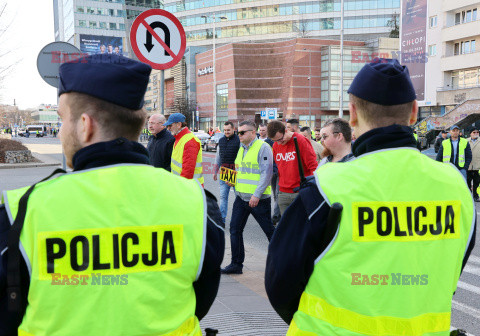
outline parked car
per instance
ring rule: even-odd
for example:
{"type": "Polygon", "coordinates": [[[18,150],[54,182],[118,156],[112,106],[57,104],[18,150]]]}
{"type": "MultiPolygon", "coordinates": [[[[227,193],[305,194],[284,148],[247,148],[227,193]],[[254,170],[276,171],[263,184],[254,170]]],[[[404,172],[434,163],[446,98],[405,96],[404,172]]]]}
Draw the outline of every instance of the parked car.
{"type": "Polygon", "coordinates": [[[204,146],[206,142],[210,137],[211,136],[207,133],[203,132],[194,132],[194,135],[201,141],[201,145],[203,149],[204,147],[204,146]]]}
{"type": "Polygon", "coordinates": [[[211,150],[216,151],[217,149],[218,143],[221,138],[224,137],[224,133],[216,133],[209,138],[204,145],[204,150],[207,151],[211,150]]]}

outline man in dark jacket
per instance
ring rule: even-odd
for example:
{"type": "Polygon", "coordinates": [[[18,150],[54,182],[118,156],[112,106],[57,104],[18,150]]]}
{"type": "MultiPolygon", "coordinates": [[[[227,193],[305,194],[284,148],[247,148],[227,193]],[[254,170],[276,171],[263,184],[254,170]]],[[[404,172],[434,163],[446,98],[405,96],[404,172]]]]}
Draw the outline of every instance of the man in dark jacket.
{"type": "Polygon", "coordinates": [[[435,154],[436,152],[437,154],[440,149],[442,142],[447,139],[448,135],[448,132],[444,130],[442,130],[438,137],[437,137],[435,141],[434,146],[435,154]]]}
{"type": "Polygon", "coordinates": [[[160,114],[154,114],[149,118],[148,125],[148,129],[152,134],[148,142],[147,149],[149,153],[149,163],[155,167],[167,169],[166,170],[171,172],[171,159],[173,147],[175,139],[163,124],[166,122],[166,118],[160,114]]]}
{"type": "MultiPolygon", "coordinates": [[[[228,121],[224,125],[224,134],[226,135],[219,140],[215,163],[213,179],[216,181],[218,172],[221,166],[230,169],[235,170],[235,166],[234,164],[240,145],[239,137],[234,132],[234,126],[232,122],[228,121]]],[[[228,197],[230,189],[230,186],[223,181],[220,180],[220,209],[223,220],[225,223],[228,207],[228,197]]]]}
{"type": "Polygon", "coordinates": [[[472,160],[472,152],[468,140],[459,136],[460,130],[458,126],[454,124],[450,131],[451,136],[449,140],[443,141],[437,154],[436,161],[443,162],[449,162],[456,166],[459,171],[461,172],[465,179],[467,179],[467,170],[472,160]],[[444,161],[445,158],[448,161],[444,161]],[[448,147],[446,150],[446,145],[448,147]]]}

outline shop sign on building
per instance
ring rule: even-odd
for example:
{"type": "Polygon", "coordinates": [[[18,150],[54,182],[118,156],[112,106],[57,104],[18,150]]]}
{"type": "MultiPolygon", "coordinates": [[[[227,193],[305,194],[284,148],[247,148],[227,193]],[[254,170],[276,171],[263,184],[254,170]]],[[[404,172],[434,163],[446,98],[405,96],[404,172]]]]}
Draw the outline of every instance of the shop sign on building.
{"type": "Polygon", "coordinates": [[[213,73],[214,71],[213,67],[211,66],[209,66],[202,69],[199,69],[198,72],[198,76],[207,75],[205,74],[213,73]]]}

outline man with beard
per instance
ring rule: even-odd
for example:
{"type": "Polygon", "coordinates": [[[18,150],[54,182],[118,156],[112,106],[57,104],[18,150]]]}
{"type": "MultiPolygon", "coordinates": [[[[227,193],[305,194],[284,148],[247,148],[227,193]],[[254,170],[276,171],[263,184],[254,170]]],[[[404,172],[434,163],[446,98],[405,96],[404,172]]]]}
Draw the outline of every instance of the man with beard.
{"type": "Polygon", "coordinates": [[[224,236],[220,212],[213,196],[201,188],[197,182],[178,177],[149,165],[147,150],[137,140],[146,118],[146,111],[142,108],[151,70],[149,65],[117,55],[91,55],[59,67],[58,113],[62,121],[60,138],[68,166],[74,170],[70,174],[58,169],[50,177],[57,173],[65,173],[29,187],[4,192],[0,214],[0,335],[107,335],[201,335],[199,320],[206,315],[216,296],[220,279],[220,265],[223,258],[224,236]]]}
{"type": "Polygon", "coordinates": [[[196,179],[204,186],[204,181],[202,163],[202,153],[200,140],[189,130],[185,121],[185,116],[180,113],[173,113],[165,124],[175,138],[171,162],[172,173],[190,179],[196,179]]]}
{"type": "Polygon", "coordinates": [[[324,145],[324,149],[322,153],[323,160],[318,164],[320,166],[329,162],[345,162],[351,160],[354,156],[351,151],[352,132],[349,123],[343,119],[338,118],[327,121],[321,131],[322,144],[324,145]]]}

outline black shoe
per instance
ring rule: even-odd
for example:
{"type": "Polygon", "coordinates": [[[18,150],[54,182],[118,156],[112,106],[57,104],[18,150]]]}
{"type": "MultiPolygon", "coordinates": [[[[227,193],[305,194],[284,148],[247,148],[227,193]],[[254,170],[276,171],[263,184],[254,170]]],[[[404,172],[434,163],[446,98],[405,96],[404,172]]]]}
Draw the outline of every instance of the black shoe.
{"type": "Polygon", "coordinates": [[[242,273],[243,266],[239,265],[231,264],[225,267],[226,268],[221,269],[221,273],[224,274],[242,274],[243,272],[242,273]]]}
{"type": "Polygon", "coordinates": [[[474,201],[476,202],[480,202],[480,200],[478,196],[476,197],[474,197],[474,201]]]}
{"type": "Polygon", "coordinates": [[[276,226],[280,220],[280,217],[272,217],[272,222],[274,226],[276,226]]]}

